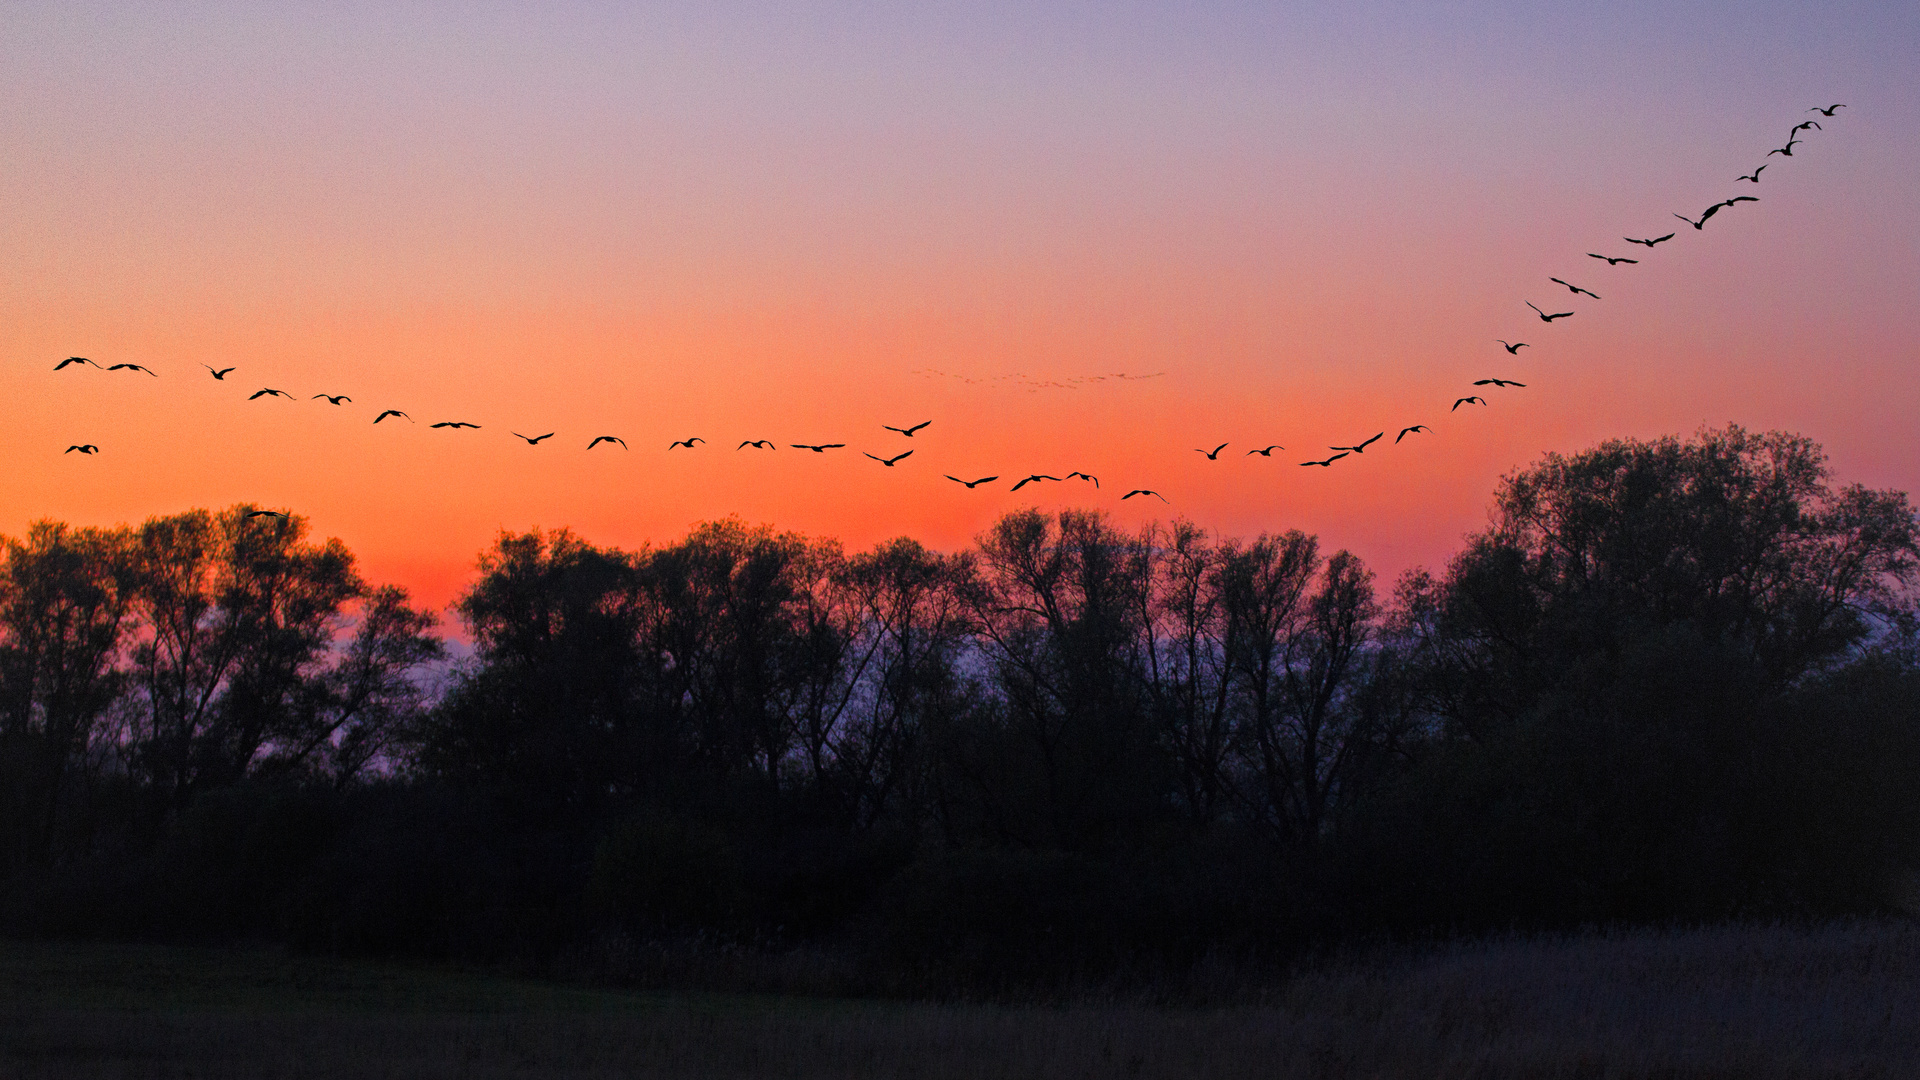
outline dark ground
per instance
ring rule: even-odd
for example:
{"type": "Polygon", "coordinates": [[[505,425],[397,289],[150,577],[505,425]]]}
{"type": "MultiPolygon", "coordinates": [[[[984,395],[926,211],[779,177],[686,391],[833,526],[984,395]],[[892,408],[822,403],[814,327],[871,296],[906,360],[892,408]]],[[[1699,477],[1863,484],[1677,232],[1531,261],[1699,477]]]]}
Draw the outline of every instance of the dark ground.
{"type": "Polygon", "coordinates": [[[528,1077],[1417,1077],[1506,1078],[1911,1077],[1920,1067],[1920,927],[1887,921],[1818,927],[1736,926],[1473,943],[1345,961],[1296,975],[1258,1005],[1189,1011],[1121,1003],[1011,1006],[927,1004],[790,997],[639,995],[424,968],[288,956],[282,953],[71,943],[0,943],[0,1076],[25,1078],[528,1077]]]}

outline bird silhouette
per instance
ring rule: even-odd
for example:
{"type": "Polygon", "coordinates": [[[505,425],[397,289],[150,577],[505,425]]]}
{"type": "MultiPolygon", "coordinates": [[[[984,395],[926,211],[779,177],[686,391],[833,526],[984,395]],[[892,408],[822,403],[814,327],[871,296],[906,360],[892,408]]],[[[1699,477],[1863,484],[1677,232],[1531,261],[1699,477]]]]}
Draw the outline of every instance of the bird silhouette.
{"type": "Polygon", "coordinates": [[[1824,130],[1817,121],[1807,120],[1793,127],[1790,131],[1790,138],[1795,134],[1799,132],[1810,128],[1816,130],[1824,130]]]}
{"type": "Polygon", "coordinates": [[[1329,450],[1343,450],[1350,451],[1354,453],[1363,453],[1365,447],[1378,440],[1383,437],[1384,433],[1383,431],[1357,445],[1353,446],[1329,446],[1329,450]]]}
{"type": "Polygon", "coordinates": [[[447,428],[455,429],[468,428],[478,429],[480,425],[467,422],[438,422],[429,426],[434,429],[447,428]]]}
{"type": "Polygon", "coordinates": [[[1569,317],[1575,313],[1571,312],[1559,313],[1550,314],[1546,313],[1530,302],[1526,302],[1526,305],[1536,311],[1542,321],[1549,323],[1558,318],[1569,317]]]}
{"type": "Polygon", "coordinates": [[[1199,448],[1195,448],[1195,452],[1203,453],[1209,460],[1217,460],[1217,456],[1222,449],[1229,444],[1223,443],[1210,452],[1199,448]]]}
{"type": "Polygon", "coordinates": [[[1770,150],[1766,156],[1771,156],[1778,154],[1789,157],[1793,156],[1793,148],[1800,140],[1790,138],[1787,144],[1783,147],[1770,150]]]}
{"type": "Polygon", "coordinates": [[[1502,339],[1496,339],[1497,342],[1503,346],[1510,355],[1516,355],[1519,348],[1528,347],[1528,343],[1523,342],[1515,343],[1509,343],[1502,339]]]}
{"type": "Polygon", "coordinates": [[[911,437],[919,430],[929,425],[932,421],[928,421],[906,428],[902,428],[883,425],[884,429],[898,432],[907,437],[911,437]]]}
{"type": "Polygon", "coordinates": [[[1736,182],[1743,181],[1749,181],[1757,184],[1760,180],[1760,174],[1768,166],[1764,164],[1756,169],[1753,173],[1736,177],[1736,182]]]}
{"type": "Polygon", "coordinates": [[[1271,457],[1271,452],[1275,449],[1284,449],[1285,447],[1279,444],[1273,444],[1261,449],[1254,449],[1247,451],[1245,456],[1250,456],[1256,454],[1266,457],[1271,457]]]}
{"type": "Polygon", "coordinates": [[[1524,388],[1526,384],[1514,381],[1495,378],[1477,380],[1472,384],[1477,386],[1492,385],[1500,387],[1519,387],[1524,388]]]}
{"type": "Polygon", "coordinates": [[[1033,474],[1028,477],[1016,483],[1010,490],[1017,491],[1022,487],[1030,483],[1041,480],[1060,481],[1061,478],[1048,475],[1037,474],[1033,474]]]}
{"type": "Polygon", "coordinates": [[[1164,503],[1169,502],[1161,494],[1150,489],[1135,489],[1122,496],[1121,501],[1132,498],[1136,495],[1151,495],[1160,499],[1164,503]]]}
{"type": "Polygon", "coordinates": [[[1093,482],[1098,489],[1100,485],[1098,478],[1092,475],[1083,472],[1075,471],[1068,474],[1068,479],[1079,478],[1093,482]]]}
{"type": "Polygon", "coordinates": [[[621,446],[624,450],[628,448],[623,439],[619,437],[607,435],[603,435],[594,438],[588,445],[586,449],[591,450],[602,442],[615,443],[621,446]]]}
{"type": "Polygon", "coordinates": [[[289,515],[283,512],[261,509],[257,509],[248,512],[245,516],[246,520],[264,516],[273,517],[282,521],[286,521],[289,515]]]}
{"type": "Polygon", "coordinates": [[[1572,293],[1577,294],[1583,294],[1597,300],[1601,298],[1598,295],[1581,287],[1575,286],[1556,277],[1550,277],[1549,280],[1569,288],[1572,293]]]}
{"type": "Polygon", "coordinates": [[[100,367],[97,363],[88,358],[75,356],[66,359],[58,363],[54,369],[55,371],[59,371],[72,364],[85,364],[100,367]]]}
{"type": "Polygon", "coordinates": [[[1462,404],[1473,403],[1477,403],[1484,406],[1488,403],[1482,398],[1477,396],[1470,396],[1457,399],[1449,411],[1456,411],[1462,404]]]}
{"type": "Polygon", "coordinates": [[[330,404],[337,406],[344,402],[351,402],[352,399],[344,394],[338,395],[316,394],[309,400],[323,399],[327,400],[330,404]]]}
{"type": "Polygon", "coordinates": [[[536,446],[542,441],[551,437],[555,434],[551,432],[535,437],[531,437],[515,432],[509,432],[511,434],[526,441],[531,446],[536,446]]]}
{"type": "Polygon", "coordinates": [[[1637,259],[1622,257],[1614,257],[1593,253],[1588,253],[1589,257],[1600,259],[1607,261],[1610,266],[1622,263],[1633,264],[1639,263],[1637,259]]]}
{"type": "Polygon", "coordinates": [[[111,366],[106,369],[110,371],[121,370],[130,370],[142,372],[154,377],[158,377],[155,373],[142,365],[133,363],[120,363],[111,366]]]}
{"type": "Polygon", "coordinates": [[[209,365],[203,364],[216,380],[223,381],[224,376],[237,368],[230,366],[223,369],[216,369],[209,365]]]}
{"type": "Polygon", "coordinates": [[[1670,233],[1664,236],[1648,239],[1622,238],[1631,243],[1641,244],[1651,248],[1660,243],[1673,239],[1676,234],[1670,233]]]}
{"type": "Polygon", "coordinates": [[[249,396],[247,400],[251,401],[263,396],[274,396],[283,397],[291,399],[292,395],[280,390],[269,388],[263,388],[249,396]]]}
{"type": "Polygon", "coordinates": [[[1409,433],[1430,432],[1430,429],[1423,425],[1416,424],[1412,426],[1402,429],[1396,437],[1396,444],[1409,433]]]}
{"type": "Polygon", "coordinates": [[[827,449],[838,448],[842,448],[847,444],[789,444],[794,448],[811,450],[816,453],[822,453],[827,449]]]}
{"type": "MultiPolygon", "coordinates": [[[[1750,196],[1738,196],[1712,205],[1704,211],[1698,222],[1683,218],[1681,220],[1687,220],[1697,229],[1701,229],[1705,221],[1709,219],[1721,209],[1731,207],[1740,202],[1756,202],[1760,200],[1756,197],[1750,196]]],[[[1676,218],[1682,216],[1675,214],[1676,218]]]]}
{"type": "Polygon", "coordinates": [[[1330,467],[1332,462],[1348,456],[1350,452],[1337,453],[1324,460],[1310,461],[1300,463],[1301,467],[1312,466],[1330,467]]]}
{"type": "Polygon", "coordinates": [[[997,475],[985,477],[972,481],[962,480],[949,474],[944,474],[949,479],[966,487],[970,490],[981,484],[999,479],[997,475]]]}
{"type": "Polygon", "coordinates": [[[892,467],[900,460],[907,456],[910,456],[914,452],[910,450],[891,458],[883,458],[867,453],[863,454],[873,459],[888,467],[892,467]]]}
{"type": "Polygon", "coordinates": [[[1843,104],[1835,104],[1824,109],[1817,107],[1811,108],[1807,111],[1818,112],[1824,116],[1830,118],[1834,117],[1834,110],[1846,106],[1843,104]]]}
{"type": "Polygon", "coordinates": [[[698,437],[691,437],[686,439],[678,440],[671,442],[668,448],[670,450],[681,446],[691,449],[695,443],[704,443],[704,440],[698,437]]]}
{"type": "Polygon", "coordinates": [[[750,440],[744,441],[735,449],[739,450],[750,446],[766,449],[776,449],[775,445],[769,440],[761,439],[763,440],[750,440]]]}
{"type": "Polygon", "coordinates": [[[91,455],[98,452],[98,447],[93,444],[82,444],[80,445],[70,445],[64,453],[80,452],[84,455],[91,455]]]}
{"type": "Polygon", "coordinates": [[[413,422],[411,417],[407,414],[399,410],[389,409],[380,413],[372,423],[377,424],[389,416],[396,416],[408,419],[413,422]]]}

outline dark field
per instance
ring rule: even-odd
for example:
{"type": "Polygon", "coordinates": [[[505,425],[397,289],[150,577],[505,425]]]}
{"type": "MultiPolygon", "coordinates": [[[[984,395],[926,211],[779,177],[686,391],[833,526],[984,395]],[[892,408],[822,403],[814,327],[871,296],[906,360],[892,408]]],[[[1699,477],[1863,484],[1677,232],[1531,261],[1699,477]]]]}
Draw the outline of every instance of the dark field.
{"type": "Polygon", "coordinates": [[[1256,1006],[1184,1011],[1131,1005],[1013,1006],[910,1004],[800,998],[630,995],[398,966],[287,957],[278,953],[103,945],[17,944],[0,945],[0,1074],[9,1077],[1170,1077],[1905,1077],[1920,1063],[1920,929],[1905,923],[1859,923],[1812,929],[1735,927],[1483,943],[1345,963],[1298,975],[1256,1006]]]}

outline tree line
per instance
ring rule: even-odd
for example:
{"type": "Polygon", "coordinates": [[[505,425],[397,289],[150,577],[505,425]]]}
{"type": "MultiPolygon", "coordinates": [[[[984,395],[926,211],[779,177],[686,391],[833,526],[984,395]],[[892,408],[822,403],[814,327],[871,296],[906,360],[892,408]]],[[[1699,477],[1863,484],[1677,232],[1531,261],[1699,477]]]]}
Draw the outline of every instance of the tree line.
{"type": "Polygon", "coordinates": [[[1502,481],[1488,522],[1445,567],[1382,587],[1360,559],[1298,531],[1223,538],[1183,520],[1126,531],[1098,512],[1015,510],[953,554],[900,538],[863,550],[732,520],[702,524],[677,542],[623,552],[560,531],[501,534],[454,608],[473,653],[450,663],[433,614],[362,578],[339,541],[313,542],[302,519],[197,511],[112,530],[39,523],[0,552],[0,917],[17,932],[276,938],[307,947],[500,959],[664,941],[777,951],[800,943],[943,978],[1036,978],[1187,961],[1221,950],[1274,954],[1357,936],[1600,922],[1874,911],[1911,903],[1920,845],[1920,653],[1915,650],[1916,519],[1904,493],[1834,485],[1820,449],[1804,437],[1730,428],[1549,456],[1502,481]]]}

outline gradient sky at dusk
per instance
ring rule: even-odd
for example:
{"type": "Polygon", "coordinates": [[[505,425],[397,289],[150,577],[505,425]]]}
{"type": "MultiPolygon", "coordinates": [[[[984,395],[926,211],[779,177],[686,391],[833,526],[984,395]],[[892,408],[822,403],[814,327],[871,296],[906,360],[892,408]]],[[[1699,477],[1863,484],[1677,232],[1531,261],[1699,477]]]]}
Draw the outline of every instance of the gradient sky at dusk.
{"type": "Polygon", "coordinates": [[[43,517],[100,525],[241,500],[299,511],[361,555],[368,573],[444,604],[499,528],[570,526],[592,541],[635,547],[727,514],[863,545],[900,533],[952,549],[1020,505],[1102,507],[1125,526],[1178,513],[1229,535],[1300,527],[1392,574],[1443,560],[1484,517],[1497,478],[1548,451],[1732,423],[1802,432],[1825,445],[1840,480],[1920,490],[1920,7],[1910,4],[1407,5],[703,3],[551,6],[7,5],[0,25],[0,533],[43,517]],[[1320,470],[1297,466],[1324,449],[1420,422],[1434,430],[1320,470]],[[1814,104],[1848,103],[1786,158],[1764,156],[1814,104]],[[51,366],[72,354],[151,366],[162,378],[51,366]],[[1446,407],[1488,375],[1527,382],[1455,413],[1446,407]],[[1672,218],[1738,194],[1759,195],[1695,231],[1672,218]],[[1104,483],[1007,487],[1029,471],[1097,473],[1104,483]],[[1170,505],[1117,501],[1132,486],[1164,491],[1170,505]],[[632,451],[582,448],[600,433],[624,436],[632,451]],[[382,408],[406,409],[418,424],[369,423],[382,408]],[[1620,238],[1682,233],[1651,253],[1620,238]],[[1601,302],[1571,297],[1549,274],[1600,292],[1601,302]],[[942,475],[1005,477],[969,492],[942,475]],[[1522,301],[1576,317],[1543,326],[1522,301]],[[892,470],[859,456],[916,451],[892,470]],[[911,441],[880,428],[933,421],[911,441]],[[244,399],[269,385],[300,400],[244,399]],[[847,442],[826,456],[786,445],[847,442]],[[1642,259],[1608,268],[1587,251],[1642,259]],[[507,432],[558,435],[530,448],[507,432]],[[1492,339],[1533,343],[1511,358],[1492,339]],[[764,436],[780,451],[734,451],[764,436]],[[239,368],[216,383],[200,364],[239,368]]]}

